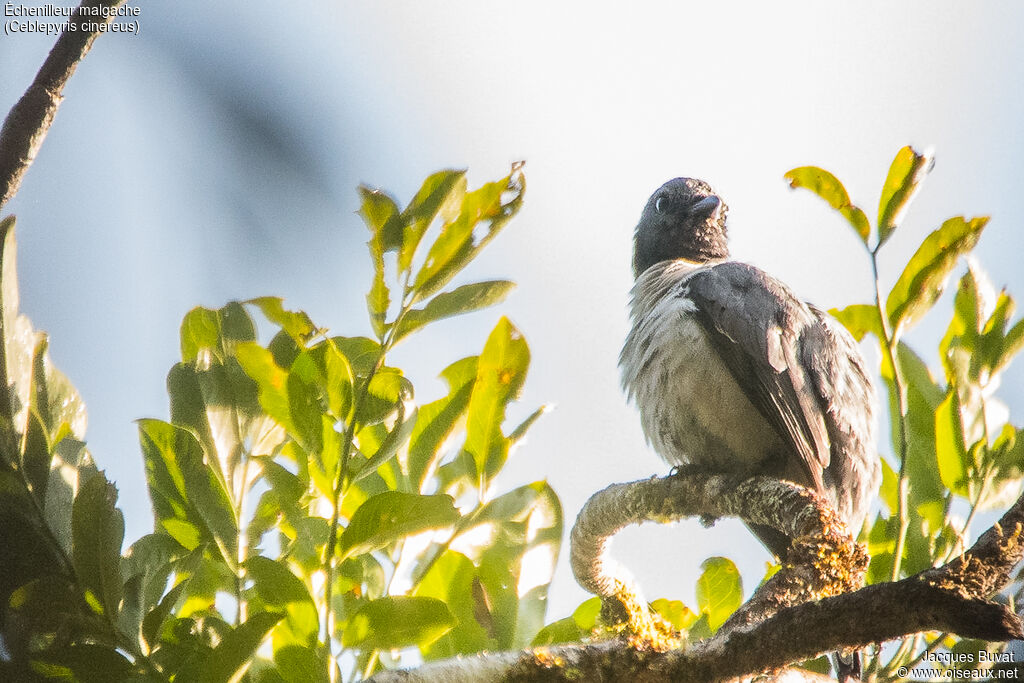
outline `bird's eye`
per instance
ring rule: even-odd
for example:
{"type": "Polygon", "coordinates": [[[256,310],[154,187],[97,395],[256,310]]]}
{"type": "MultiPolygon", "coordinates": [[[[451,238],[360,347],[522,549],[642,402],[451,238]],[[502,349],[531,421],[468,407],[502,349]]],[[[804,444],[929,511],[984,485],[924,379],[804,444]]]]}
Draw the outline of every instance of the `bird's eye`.
{"type": "Polygon", "coordinates": [[[655,202],[655,209],[657,213],[663,213],[666,211],[668,202],[666,197],[662,196],[657,198],[655,202]]]}

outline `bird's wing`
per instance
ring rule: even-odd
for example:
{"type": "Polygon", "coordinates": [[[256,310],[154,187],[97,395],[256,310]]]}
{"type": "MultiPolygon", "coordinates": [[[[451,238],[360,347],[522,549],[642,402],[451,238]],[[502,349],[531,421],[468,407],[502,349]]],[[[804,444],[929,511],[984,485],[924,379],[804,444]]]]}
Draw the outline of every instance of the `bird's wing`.
{"type": "Polygon", "coordinates": [[[747,264],[728,262],[696,272],[685,281],[686,296],[696,308],[694,314],[704,327],[712,344],[747,397],[799,456],[810,481],[818,491],[824,491],[822,473],[830,461],[830,445],[825,415],[813,378],[801,360],[809,350],[802,348],[804,333],[819,324],[812,312],[781,282],[747,264]]]}

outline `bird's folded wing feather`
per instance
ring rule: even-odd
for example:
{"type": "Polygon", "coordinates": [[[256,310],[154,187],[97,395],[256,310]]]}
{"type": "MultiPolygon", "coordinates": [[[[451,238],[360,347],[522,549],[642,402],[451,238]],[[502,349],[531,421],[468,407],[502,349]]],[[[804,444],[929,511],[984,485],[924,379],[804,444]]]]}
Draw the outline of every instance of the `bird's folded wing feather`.
{"type": "Polygon", "coordinates": [[[826,420],[813,380],[798,359],[807,351],[801,349],[802,332],[819,323],[811,311],[784,285],[756,268],[743,263],[727,262],[695,273],[685,281],[686,295],[697,309],[694,313],[705,329],[713,346],[747,397],[799,456],[816,490],[823,491],[822,472],[830,463],[830,448],[826,420]]]}

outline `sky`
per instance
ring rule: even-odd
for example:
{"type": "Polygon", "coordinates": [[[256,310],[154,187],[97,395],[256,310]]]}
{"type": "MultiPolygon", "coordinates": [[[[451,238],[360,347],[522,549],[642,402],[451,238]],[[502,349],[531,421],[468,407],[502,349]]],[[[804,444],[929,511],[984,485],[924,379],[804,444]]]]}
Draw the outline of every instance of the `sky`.
{"type": "MultiPolygon", "coordinates": [[[[524,209],[461,280],[512,278],[520,286],[501,307],[440,325],[395,352],[425,402],[443,392],[435,373],[452,361],[478,351],[500,314],[507,314],[529,340],[533,362],[517,414],[554,404],[505,468],[500,488],[546,478],[561,496],[568,528],[585,499],[606,485],[669,471],[644,442],[638,418],[619,388],[617,356],[626,332],[632,232],[647,197],[668,178],[683,175],[707,179],[729,203],[732,256],[764,268],[822,307],[840,307],[872,297],[869,262],[847,224],[810,193],[789,191],[782,175],[793,166],[818,165],[834,172],[871,217],[889,164],[900,146],[935,147],[936,164],[903,225],[882,253],[882,279],[889,285],[923,237],[951,215],[992,215],[976,254],[996,285],[1024,297],[1021,257],[1024,194],[1020,190],[1024,6],[1014,2],[813,3],[400,2],[177,0],[173,3],[140,3],[139,35],[102,35],[65,90],[66,100],[18,196],[6,208],[18,216],[21,309],[51,336],[51,355],[77,386],[90,409],[89,446],[99,465],[119,486],[129,542],[149,531],[151,522],[134,419],[167,416],[165,374],[178,357],[178,323],[191,307],[276,294],[337,334],[368,334],[363,297],[370,278],[356,185],[382,186],[405,203],[428,173],[444,167],[468,168],[471,186],[502,177],[513,161],[526,160],[527,192],[524,209]]],[[[721,522],[709,531],[688,523],[630,529],[616,537],[614,554],[634,570],[648,598],[674,597],[691,605],[701,559],[720,554],[736,560],[752,590],[769,556],[738,523],[721,522]]],[[[0,36],[0,111],[6,112],[24,90],[52,45],[52,36],[21,34],[0,36]]],[[[567,570],[567,540],[552,591],[550,618],[565,616],[586,596],[567,570]]],[[[936,311],[910,337],[930,363],[945,317],[936,311]]],[[[1001,395],[1017,417],[1024,413],[1024,366],[1007,374],[1001,395]]]]}

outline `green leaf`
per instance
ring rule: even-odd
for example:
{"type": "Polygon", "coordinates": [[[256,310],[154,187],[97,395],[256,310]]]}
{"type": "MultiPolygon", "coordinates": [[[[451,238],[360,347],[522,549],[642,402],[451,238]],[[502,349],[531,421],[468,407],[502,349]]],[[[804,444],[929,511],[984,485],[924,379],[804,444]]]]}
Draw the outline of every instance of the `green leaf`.
{"type": "Polygon", "coordinates": [[[413,645],[425,647],[443,635],[458,622],[442,601],[428,597],[390,596],[368,602],[353,615],[346,626],[342,638],[342,645],[346,647],[359,647],[365,650],[391,650],[413,645]]]}
{"type": "Polygon", "coordinates": [[[0,282],[0,387],[4,388],[0,393],[0,434],[6,448],[0,449],[0,457],[10,457],[7,448],[17,442],[16,415],[19,411],[18,406],[12,399],[17,394],[5,388],[18,384],[17,375],[14,371],[17,364],[13,344],[18,326],[18,316],[19,296],[16,262],[17,244],[15,234],[15,219],[12,215],[0,220],[0,282]]]}
{"type": "Polygon", "coordinates": [[[370,317],[371,326],[378,340],[383,340],[387,329],[386,321],[388,309],[390,305],[390,292],[385,280],[384,262],[382,257],[374,263],[375,271],[370,291],[366,294],[367,307],[370,317]]]}
{"type": "Polygon", "coordinates": [[[956,390],[951,388],[943,401],[935,412],[935,433],[938,468],[943,485],[958,496],[968,497],[967,481],[968,473],[968,459],[956,390]]]}
{"type": "Polygon", "coordinates": [[[385,276],[385,266],[383,257],[386,252],[401,249],[403,234],[402,225],[397,206],[392,198],[382,192],[361,186],[359,191],[363,202],[359,211],[371,232],[371,238],[368,243],[374,268],[373,284],[366,297],[368,310],[374,332],[379,339],[383,339],[386,329],[386,317],[390,302],[390,295],[385,276]]]}
{"type": "Polygon", "coordinates": [[[510,175],[500,181],[489,183],[464,196],[458,216],[443,226],[440,234],[431,246],[424,262],[416,276],[412,289],[415,293],[413,303],[423,300],[442,288],[459,272],[492,240],[519,209],[522,202],[525,184],[519,165],[515,165],[510,175]],[[486,232],[478,238],[475,229],[480,220],[488,222],[486,232]],[[502,196],[509,192],[512,196],[506,201],[502,196]]]}
{"type": "Polygon", "coordinates": [[[422,490],[427,479],[445,453],[444,445],[465,413],[467,408],[476,376],[478,357],[474,356],[458,360],[440,374],[449,386],[448,396],[420,407],[410,441],[408,460],[410,477],[417,489],[422,490]]]}
{"type": "Polygon", "coordinates": [[[832,208],[837,210],[852,226],[862,242],[866,245],[870,234],[870,226],[864,212],[859,208],[852,204],[845,188],[837,178],[827,171],[816,167],[809,166],[792,169],[783,176],[788,180],[792,188],[806,188],[828,202],[832,208]]]}
{"type": "Polygon", "coordinates": [[[968,221],[961,217],[954,217],[946,221],[926,238],[910,260],[888,296],[886,308],[894,330],[899,331],[904,329],[926,312],[941,295],[949,275],[959,258],[973,249],[988,221],[987,217],[972,218],[968,221]]]}
{"type": "Polygon", "coordinates": [[[402,222],[398,208],[394,199],[382,191],[364,186],[359,186],[358,191],[362,200],[359,212],[371,233],[371,250],[379,250],[380,254],[390,251],[397,250],[401,247],[403,238],[402,222]]]}
{"type": "Polygon", "coordinates": [[[537,647],[548,646],[563,643],[577,642],[590,635],[590,631],[585,631],[578,626],[572,616],[562,618],[544,626],[537,634],[531,643],[531,647],[537,647]]]}
{"type": "Polygon", "coordinates": [[[880,487],[879,498],[886,506],[890,514],[896,513],[898,509],[898,474],[885,458],[879,458],[881,464],[882,474],[882,482],[880,487]]]}
{"type": "Polygon", "coordinates": [[[220,350],[220,321],[218,311],[202,307],[196,307],[187,313],[183,318],[180,330],[180,349],[183,362],[190,362],[195,361],[203,349],[220,350]]]}
{"type": "Polygon", "coordinates": [[[430,299],[423,308],[410,310],[402,319],[395,335],[396,342],[430,323],[446,318],[483,309],[501,302],[515,286],[514,282],[502,280],[466,284],[451,291],[441,293],[430,299]]]}
{"type": "Polygon", "coordinates": [[[312,354],[321,354],[329,411],[338,420],[347,421],[351,408],[354,392],[354,378],[353,369],[349,361],[335,343],[331,340],[327,340],[313,349],[312,354]]]}
{"type": "MultiPolygon", "coordinates": [[[[72,680],[76,683],[104,683],[131,680],[132,664],[113,647],[106,645],[82,643],[64,646],[57,652],[50,650],[43,655],[34,657],[31,662],[31,668],[35,673],[45,676],[44,680],[72,680]]],[[[41,680],[32,676],[31,680],[41,680]]]]}
{"type": "Polygon", "coordinates": [[[236,559],[238,529],[230,499],[221,481],[204,459],[201,445],[192,432],[158,420],[145,419],[139,421],[140,439],[146,465],[147,479],[157,521],[183,545],[190,549],[196,547],[197,539],[193,538],[189,528],[197,529],[217,544],[225,561],[232,566],[236,559]]]}
{"type": "Polygon", "coordinates": [[[364,337],[348,337],[336,336],[329,339],[348,361],[355,375],[366,376],[374,366],[380,353],[380,345],[377,341],[364,337]]]}
{"type": "Polygon", "coordinates": [[[468,408],[465,450],[472,456],[481,482],[486,483],[502,467],[507,459],[509,444],[502,431],[507,404],[517,398],[525,379],[530,359],[529,347],[521,334],[509,320],[503,317],[490,334],[477,364],[477,376],[468,408]]]}
{"type": "Polygon", "coordinates": [[[417,408],[413,406],[411,415],[406,417],[405,402],[398,402],[398,414],[395,424],[382,442],[354,476],[354,480],[359,480],[375,472],[380,466],[394,458],[400,449],[408,443],[416,423],[417,415],[417,408]]]}
{"type": "Polygon", "coordinates": [[[319,628],[319,618],[315,604],[308,590],[301,580],[284,563],[260,556],[255,556],[248,559],[245,564],[246,573],[253,582],[253,589],[258,597],[254,607],[263,611],[283,612],[285,617],[275,628],[273,636],[275,649],[289,645],[297,645],[311,647],[316,644],[319,628]]]}
{"type": "MultiPolygon", "coordinates": [[[[299,373],[293,371],[288,374],[286,383],[288,400],[288,410],[293,427],[292,435],[296,437],[305,450],[312,452],[319,452],[322,447],[322,418],[325,406],[320,403],[321,393],[319,387],[312,382],[304,380],[299,373]]],[[[306,356],[300,355],[296,364],[306,356]]]]}
{"type": "MultiPolygon", "coordinates": [[[[935,413],[945,396],[945,391],[938,384],[924,361],[909,347],[901,342],[898,346],[897,356],[906,385],[908,414],[906,422],[907,426],[908,447],[906,471],[911,483],[910,498],[912,505],[933,501],[941,500],[945,491],[939,475],[935,445],[935,413]]],[[[881,370],[888,389],[891,424],[896,424],[899,414],[891,367],[886,362],[881,370]]],[[[891,429],[893,453],[900,454],[898,430],[891,429]]]]}
{"type": "Polygon", "coordinates": [[[265,317],[271,322],[277,325],[301,346],[318,330],[304,311],[288,311],[283,306],[283,298],[266,296],[248,300],[243,302],[258,307],[265,317]]]}
{"type": "Polygon", "coordinates": [[[259,402],[265,412],[292,434],[296,434],[297,430],[292,417],[290,406],[288,372],[278,366],[269,351],[256,343],[242,343],[235,350],[236,357],[245,372],[259,386],[259,402]]]}
{"type": "Polygon", "coordinates": [[[268,612],[260,612],[255,614],[251,614],[247,620],[224,636],[220,643],[208,654],[195,679],[199,683],[235,683],[240,680],[251,664],[257,650],[269,631],[283,618],[283,614],[268,612]]]}
{"type": "Polygon", "coordinates": [[[536,422],[541,417],[554,409],[554,405],[542,405],[533,412],[508,434],[508,440],[511,445],[515,445],[525,437],[527,432],[536,422]]]}
{"type": "Polygon", "coordinates": [[[401,213],[404,226],[404,237],[399,256],[399,270],[404,272],[410,269],[415,252],[425,232],[439,215],[446,221],[451,220],[458,211],[466,192],[465,170],[444,170],[428,176],[408,207],[401,213]]]}
{"type": "Polygon", "coordinates": [[[360,406],[356,419],[362,425],[373,425],[381,422],[395,414],[401,402],[411,400],[414,394],[412,384],[404,377],[399,369],[385,367],[376,372],[369,383],[366,395],[360,406]]]}
{"type": "Polygon", "coordinates": [[[658,614],[668,621],[676,630],[683,631],[687,630],[690,626],[696,622],[699,616],[693,612],[682,602],[677,600],[657,599],[650,603],[651,608],[658,614]]]}
{"type": "Polygon", "coordinates": [[[875,306],[866,304],[852,304],[843,309],[831,309],[828,313],[841,322],[859,343],[867,333],[873,333],[880,341],[883,337],[880,323],[881,321],[878,310],[875,306]]]}
{"type": "Polygon", "coordinates": [[[75,500],[72,512],[73,561],[76,575],[82,587],[93,595],[108,619],[116,619],[123,588],[120,566],[121,562],[121,547],[124,535],[124,519],[121,511],[116,508],[117,490],[113,484],[109,483],[101,472],[97,472],[83,483],[75,500]]]}
{"type": "MultiPolygon", "coordinates": [[[[292,645],[275,648],[274,660],[277,665],[282,681],[286,683],[328,683],[327,668],[314,649],[292,645]]],[[[263,683],[262,679],[257,683],[263,683]]]]}
{"type": "Polygon", "coordinates": [[[339,549],[343,558],[380,549],[406,536],[429,530],[451,526],[461,519],[452,498],[446,495],[424,495],[405,493],[397,491],[386,491],[369,498],[358,508],[341,536],[339,549]]]}
{"type": "Polygon", "coordinates": [[[891,165],[881,194],[878,217],[878,247],[885,243],[902,221],[907,208],[919,189],[924,176],[931,170],[934,160],[932,153],[918,154],[909,145],[898,152],[891,165]]]}
{"type": "Polygon", "coordinates": [[[492,635],[493,629],[489,628],[491,616],[478,589],[474,592],[474,586],[479,584],[475,564],[463,554],[451,550],[447,550],[430,565],[430,569],[419,581],[414,594],[419,597],[427,597],[441,600],[448,608],[456,619],[457,624],[440,638],[423,648],[424,658],[428,660],[445,659],[461,654],[467,654],[495,648],[498,644],[492,635]]]}
{"type": "Polygon", "coordinates": [[[742,582],[737,568],[731,560],[721,557],[711,557],[700,564],[703,571],[697,582],[696,592],[699,609],[708,616],[708,622],[712,631],[716,631],[742,603],[742,582]]]}
{"type": "Polygon", "coordinates": [[[155,648],[159,641],[161,629],[177,603],[188,587],[191,576],[185,578],[172,587],[154,608],[144,616],[141,626],[141,635],[151,650],[155,648]]]}

